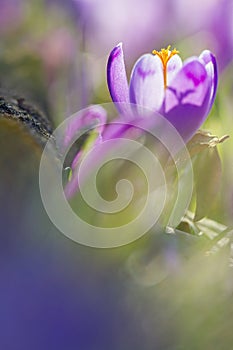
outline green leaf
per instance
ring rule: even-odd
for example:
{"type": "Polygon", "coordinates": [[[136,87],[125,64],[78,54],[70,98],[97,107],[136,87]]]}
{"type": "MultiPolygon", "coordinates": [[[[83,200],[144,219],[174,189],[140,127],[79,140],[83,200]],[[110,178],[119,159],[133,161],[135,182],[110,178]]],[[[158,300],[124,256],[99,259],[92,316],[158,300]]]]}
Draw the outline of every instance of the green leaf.
{"type": "Polygon", "coordinates": [[[201,153],[197,157],[194,163],[194,178],[196,182],[196,208],[194,221],[198,221],[202,218],[208,215],[214,205],[221,186],[221,180],[222,170],[221,161],[216,147],[208,147],[201,153]]]}
{"type": "Polygon", "coordinates": [[[204,218],[199,221],[194,221],[195,216],[193,212],[188,211],[177,229],[183,230],[193,236],[194,235],[200,236],[206,238],[205,251],[205,255],[209,256],[217,253],[225,248],[229,250],[230,263],[231,263],[233,228],[225,226],[225,225],[208,218],[204,218]]]}

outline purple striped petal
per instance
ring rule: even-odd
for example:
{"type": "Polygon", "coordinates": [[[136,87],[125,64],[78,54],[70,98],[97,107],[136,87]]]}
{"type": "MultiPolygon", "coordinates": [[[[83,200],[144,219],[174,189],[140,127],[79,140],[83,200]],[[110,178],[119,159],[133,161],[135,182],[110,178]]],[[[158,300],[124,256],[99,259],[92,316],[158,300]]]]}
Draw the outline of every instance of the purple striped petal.
{"type": "Polygon", "coordinates": [[[164,81],[162,64],[160,58],[151,54],[145,54],[137,61],[133,69],[130,82],[130,102],[138,105],[155,111],[159,110],[162,104],[164,97],[164,81]]]}
{"type": "Polygon", "coordinates": [[[178,72],[182,67],[183,63],[182,64],[182,60],[179,55],[176,54],[168,61],[167,66],[167,85],[169,86],[174,78],[178,72]]]}
{"type": "Polygon", "coordinates": [[[166,90],[164,105],[164,115],[176,128],[186,142],[189,140],[201,125],[204,121],[208,113],[209,103],[212,85],[204,65],[203,65],[202,61],[197,58],[191,58],[185,62],[183,68],[179,71],[169,87],[166,90]]]}
{"type": "Polygon", "coordinates": [[[126,108],[123,103],[129,104],[129,88],[127,79],[123,52],[122,45],[120,42],[111,52],[108,60],[107,67],[107,81],[110,94],[113,102],[119,103],[117,107],[119,108],[121,106],[120,103],[122,103],[122,107],[120,112],[124,112],[126,108]]]}
{"type": "Polygon", "coordinates": [[[211,94],[210,98],[209,107],[209,112],[211,108],[215,99],[217,89],[218,81],[218,77],[217,64],[215,56],[208,50],[204,50],[199,57],[204,63],[207,73],[211,80],[212,84],[211,94]]]}

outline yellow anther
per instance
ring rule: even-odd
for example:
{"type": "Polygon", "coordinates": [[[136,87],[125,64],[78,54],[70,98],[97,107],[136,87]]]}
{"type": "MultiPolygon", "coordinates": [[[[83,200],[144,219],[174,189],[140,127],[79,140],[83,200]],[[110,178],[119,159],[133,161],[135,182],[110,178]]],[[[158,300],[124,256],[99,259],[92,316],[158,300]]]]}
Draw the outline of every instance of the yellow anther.
{"type": "Polygon", "coordinates": [[[175,48],[171,51],[170,52],[171,45],[167,45],[169,46],[166,49],[164,48],[163,47],[160,51],[154,50],[152,52],[153,55],[156,55],[161,59],[163,67],[164,79],[164,88],[168,87],[167,86],[167,64],[170,59],[175,55],[179,53],[179,51],[175,48]]]}

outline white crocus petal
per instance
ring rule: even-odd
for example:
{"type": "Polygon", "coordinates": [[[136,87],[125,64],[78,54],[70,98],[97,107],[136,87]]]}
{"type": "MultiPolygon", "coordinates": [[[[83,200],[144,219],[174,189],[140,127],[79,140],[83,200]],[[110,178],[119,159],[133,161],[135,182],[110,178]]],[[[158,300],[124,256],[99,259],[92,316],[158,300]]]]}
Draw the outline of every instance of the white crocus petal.
{"type": "Polygon", "coordinates": [[[167,64],[167,85],[168,87],[178,72],[182,67],[183,63],[182,64],[182,60],[178,54],[177,54],[173,56],[169,59],[169,60],[167,64]]]}
{"type": "Polygon", "coordinates": [[[151,54],[144,54],[136,63],[133,69],[130,82],[130,102],[142,107],[157,111],[159,110],[162,104],[164,97],[164,80],[162,64],[160,58],[151,54]]]}

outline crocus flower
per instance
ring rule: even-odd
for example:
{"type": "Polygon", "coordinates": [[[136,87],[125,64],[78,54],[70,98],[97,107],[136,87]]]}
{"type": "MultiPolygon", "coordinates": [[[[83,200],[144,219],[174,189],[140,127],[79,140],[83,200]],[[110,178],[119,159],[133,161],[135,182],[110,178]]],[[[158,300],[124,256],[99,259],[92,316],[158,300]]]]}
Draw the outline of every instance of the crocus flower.
{"type": "Polygon", "coordinates": [[[211,108],[215,98],[217,86],[217,69],[216,60],[213,54],[207,50],[203,51],[199,57],[192,57],[183,62],[178,54],[179,52],[175,49],[171,51],[169,47],[160,51],[153,50],[152,54],[146,54],[140,57],[134,66],[131,75],[130,83],[128,84],[123,54],[122,43],[114,48],[110,54],[107,67],[107,79],[109,89],[113,102],[117,103],[119,108],[119,103],[123,103],[120,112],[124,115],[129,115],[128,103],[134,104],[140,107],[144,107],[161,114],[174,126],[186,142],[190,139],[199,128],[205,120],[211,108]]]}
{"type": "Polygon", "coordinates": [[[68,198],[72,197],[76,192],[79,187],[78,174],[78,166],[82,158],[85,153],[84,147],[86,139],[90,136],[90,133],[93,133],[92,142],[94,146],[101,142],[102,138],[102,134],[106,121],[106,112],[101,106],[97,106],[93,105],[80,112],[76,114],[68,121],[66,125],[64,139],[63,137],[61,148],[61,152],[63,152],[70,147],[75,140],[78,141],[78,150],[75,149],[76,153],[70,165],[73,173],[71,181],[67,184],[65,192],[68,198]],[[88,131],[88,135],[86,135],[85,131],[88,131]],[[81,140],[79,138],[81,134],[81,140]]]}
{"type": "Polygon", "coordinates": [[[73,145],[68,155],[68,161],[67,165],[70,166],[72,175],[67,183],[65,187],[65,193],[67,198],[70,199],[76,194],[80,187],[81,183],[84,183],[95,167],[103,162],[107,153],[112,150],[110,145],[109,145],[99,151],[97,146],[108,140],[119,140],[122,138],[131,139],[135,140],[143,134],[145,130],[152,130],[155,128],[156,118],[147,118],[146,120],[139,114],[134,113],[135,118],[127,122],[120,116],[108,124],[107,119],[107,112],[103,107],[96,105],[92,105],[87,108],[73,115],[70,119],[66,121],[65,128],[59,136],[61,145],[56,145],[62,154],[65,154],[68,149],[73,145]],[[88,164],[90,165],[85,167],[88,172],[83,171],[80,176],[79,172],[79,168],[82,161],[85,156],[90,149],[95,150],[89,155],[88,164]]]}

